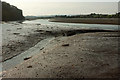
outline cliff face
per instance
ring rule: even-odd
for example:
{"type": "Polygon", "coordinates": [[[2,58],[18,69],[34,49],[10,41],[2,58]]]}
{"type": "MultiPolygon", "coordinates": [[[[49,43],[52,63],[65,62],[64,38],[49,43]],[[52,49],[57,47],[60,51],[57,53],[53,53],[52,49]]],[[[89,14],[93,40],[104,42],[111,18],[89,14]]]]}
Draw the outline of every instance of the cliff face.
{"type": "Polygon", "coordinates": [[[5,21],[10,21],[23,20],[25,19],[22,13],[22,10],[18,9],[17,7],[13,6],[8,3],[4,2],[2,2],[2,20],[5,21]]]}

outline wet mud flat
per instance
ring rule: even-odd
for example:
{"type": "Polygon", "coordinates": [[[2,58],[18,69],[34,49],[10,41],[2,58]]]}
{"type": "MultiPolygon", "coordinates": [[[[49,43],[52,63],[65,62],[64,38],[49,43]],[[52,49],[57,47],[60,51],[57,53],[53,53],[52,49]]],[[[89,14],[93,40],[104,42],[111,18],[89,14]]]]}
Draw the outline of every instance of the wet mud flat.
{"type": "MultiPolygon", "coordinates": [[[[14,40],[9,42],[8,44],[2,46],[2,61],[5,61],[10,59],[16,56],[25,51],[34,46],[39,42],[42,40],[43,40],[49,37],[53,37],[66,36],[71,36],[77,34],[88,33],[103,32],[120,32],[116,30],[117,31],[113,30],[96,30],[80,29],[69,29],[65,30],[61,29],[53,30],[52,29],[50,30],[38,29],[34,31],[35,32],[28,35],[23,35],[25,39],[24,40],[20,40],[14,41],[14,40]]],[[[20,33],[13,33],[13,35],[21,36],[20,35],[20,33]]],[[[18,28],[16,29],[20,29],[22,28],[18,28]]],[[[47,28],[49,28],[48,26],[47,28]]]]}
{"type": "Polygon", "coordinates": [[[16,56],[25,51],[34,46],[39,42],[51,36],[51,34],[48,34],[50,33],[44,31],[43,33],[38,33],[37,29],[36,32],[36,33],[23,36],[26,38],[24,40],[20,41],[21,40],[17,41],[12,41],[6,45],[3,45],[2,48],[2,61],[5,61],[10,59],[16,56]]]}
{"type": "Polygon", "coordinates": [[[3,73],[3,77],[6,78],[101,78],[99,79],[105,78],[109,78],[112,80],[114,80],[114,78],[119,78],[120,74],[119,69],[120,68],[119,64],[120,60],[119,57],[120,55],[118,50],[120,47],[118,46],[120,43],[118,40],[120,39],[120,36],[118,32],[91,32],[93,33],[75,34],[77,35],[66,36],[66,39],[64,40],[58,39],[60,38],[56,37],[57,41],[58,41],[57,44],[53,45],[47,49],[43,49],[43,50],[40,54],[36,55],[29,59],[28,59],[21,64],[16,66],[16,67],[3,73]]]}

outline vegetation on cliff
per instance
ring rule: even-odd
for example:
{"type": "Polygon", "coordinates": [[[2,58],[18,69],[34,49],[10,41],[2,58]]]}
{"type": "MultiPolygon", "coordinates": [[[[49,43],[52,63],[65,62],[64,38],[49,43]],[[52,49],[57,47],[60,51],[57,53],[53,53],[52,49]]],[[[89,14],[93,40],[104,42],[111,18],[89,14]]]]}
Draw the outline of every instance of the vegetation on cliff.
{"type": "Polygon", "coordinates": [[[22,10],[21,10],[14,6],[9,4],[10,3],[2,2],[2,20],[5,21],[10,21],[23,20],[25,19],[22,13],[22,10]]]}

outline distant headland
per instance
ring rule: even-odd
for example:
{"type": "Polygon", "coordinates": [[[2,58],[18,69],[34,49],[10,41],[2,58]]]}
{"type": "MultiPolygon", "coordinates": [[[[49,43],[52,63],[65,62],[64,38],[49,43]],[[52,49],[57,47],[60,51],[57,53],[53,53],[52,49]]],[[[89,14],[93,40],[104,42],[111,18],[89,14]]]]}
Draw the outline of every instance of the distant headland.
{"type": "Polygon", "coordinates": [[[9,4],[10,3],[2,2],[2,21],[11,21],[24,20],[25,18],[23,15],[22,10],[21,10],[14,6],[9,4]]]}

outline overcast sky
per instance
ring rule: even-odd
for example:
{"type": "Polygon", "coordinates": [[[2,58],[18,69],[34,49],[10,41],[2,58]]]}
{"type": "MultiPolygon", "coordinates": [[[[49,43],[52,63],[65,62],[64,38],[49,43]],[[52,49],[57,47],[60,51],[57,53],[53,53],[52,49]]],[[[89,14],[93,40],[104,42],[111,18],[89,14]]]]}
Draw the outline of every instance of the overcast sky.
{"type": "Polygon", "coordinates": [[[19,2],[23,1],[21,2],[28,1],[33,1],[31,2],[35,1],[46,2],[118,2],[120,0],[1,0],[4,1],[10,2],[14,2],[21,1],[19,2]]]}
{"type": "Polygon", "coordinates": [[[112,14],[118,12],[118,3],[116,3],[120,0],[3,0],[1,1],[5,1],[11,4],[12,5],[14,5],[23,10],[23,12],[24,16],[31,15],[37,15],[35,16],[44,15],[49,15],[64,14],[86,14],[95,12],[96,13],[112,14]]]}

